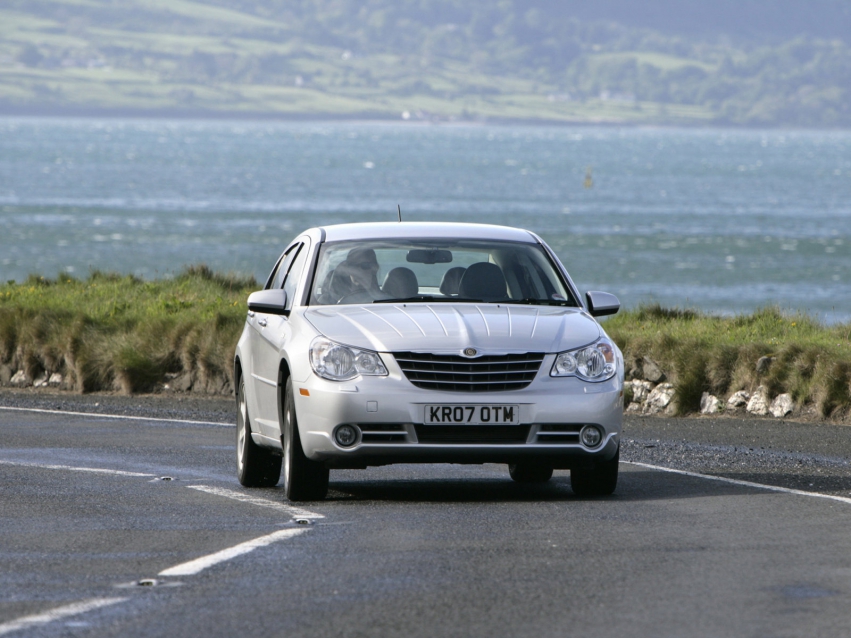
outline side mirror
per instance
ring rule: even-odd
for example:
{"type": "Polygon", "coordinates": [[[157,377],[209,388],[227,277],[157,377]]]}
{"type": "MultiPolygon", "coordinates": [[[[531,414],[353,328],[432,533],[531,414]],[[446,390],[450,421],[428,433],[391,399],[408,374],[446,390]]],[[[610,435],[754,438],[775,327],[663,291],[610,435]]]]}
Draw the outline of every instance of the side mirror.
{"type": "Polygon", "coordinates": [[[281,289],[271,289],[254,292],[248,298],[248,305],[249,311],[278,315],[288,315],[290,311],[286,309],[287,301],[287,295],[285,291],[281,289]]]}
{"type": "Polygon", "coordinates": [[[595,317],[598,317],[616,314],[620,308],[620,304],[618,298],[614,295],[609,293],[598,291],[588,291],[586,294],[587,307],[590,314],[595,317]]]}

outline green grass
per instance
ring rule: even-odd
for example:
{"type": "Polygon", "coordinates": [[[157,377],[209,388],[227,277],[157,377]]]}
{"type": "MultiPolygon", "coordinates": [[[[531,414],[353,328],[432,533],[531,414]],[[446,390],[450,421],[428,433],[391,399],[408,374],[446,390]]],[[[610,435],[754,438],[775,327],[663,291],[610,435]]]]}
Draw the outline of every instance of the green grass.
{"type": "Polygon", "coordinates": [[[752,391],[763,384],[772,396],[789,392],[798,406],[812,405],[825,417],[842,415],[851,408],[851,324],[825,326],[805,315],[785,315],[776,308],[765,308],[748,315],[729,317],[713,316],[690,310],[665,309],[655,305],[624,312],[605,322],[606,330],[624,351],[628,376],[639,368],[642,357],[648,357],[658,363],[675,386],[677,409],[682,414],[698,411],[701,394],[708,391],[721,399],[738,390],[752,391]],[[762,373],[757,373],[757,361],[762,357],[773,357],[770,367],[762,373]]]}
{"type": "Polygon", "coordinates": [[[85,282],[64,275],[55,280],[32,276],[22,284],[9,283],[0,287],[0,363],[13,371],[23,370],[31,380],[54,371],[64,375],[66,387],[82,392],[120,390],[128,394],[153,390],[170,375],[188,374],[195,386],[215,393],[230,389],[234,349],[245,319],[247,294],[259,287],[253,278],[217,274],[202,266],[188,268],[172,280],[143,281],[135,277],[93,272],[85,282]]]}

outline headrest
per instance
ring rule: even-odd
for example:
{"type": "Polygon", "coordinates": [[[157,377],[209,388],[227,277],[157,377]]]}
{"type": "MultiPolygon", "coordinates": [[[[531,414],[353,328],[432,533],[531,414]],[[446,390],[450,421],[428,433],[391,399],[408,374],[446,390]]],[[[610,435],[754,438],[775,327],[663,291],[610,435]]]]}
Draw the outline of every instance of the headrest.
{"type": "Polygon", "coordinates": [[[487,300],[506,298],[506,281],[500,268],[494,264],[487,262],[479,262],[468,267],[461,280],[459,288],[459,296],[469,298],[479,298],[487,300]]]}
{"type": "Polygon", "coordinates": [[[459,291],[460,282],[466,270],[464,267],[453,267],[446,271],[442,279],[439,289],[440,293],[447,296],[453,295],[457,295],[459,291]]]}
{"type": "Polygon", "coordinates": [[[394,298],[404,299],[416,296],[419,291],[419,287],[417,278],[414,272],[408,268],[404,267],[398,267],[391,270],[388,274],[382,287],[382,291],[394,298]]]}

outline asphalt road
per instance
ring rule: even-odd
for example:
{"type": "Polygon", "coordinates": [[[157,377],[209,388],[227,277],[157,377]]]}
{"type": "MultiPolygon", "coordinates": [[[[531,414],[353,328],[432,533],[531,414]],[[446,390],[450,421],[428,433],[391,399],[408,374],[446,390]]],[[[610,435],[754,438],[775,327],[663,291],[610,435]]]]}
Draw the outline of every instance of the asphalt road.
{"type": "Polygon", "coordinates": [[[247,490],[237,484],[233,464],[233,428],[216,425],[0,410],[0,635],[25,636],[733,636],[851,636],[851,433],[845,428],[764,421],[633,419],[626,425],[623,458],[645,465],[624,462],[615,496],[585,501],[572,496],[568,472],[559,472],[544,488],[513,485],[504,466],[399,466],[332,473],[329,499],[292,508],[278,488],[247,490]],[[646,464],[708,475],[700,476],[653,469],[646,464]],[[747,483],[780,486],[780,492],[747,483]]]}

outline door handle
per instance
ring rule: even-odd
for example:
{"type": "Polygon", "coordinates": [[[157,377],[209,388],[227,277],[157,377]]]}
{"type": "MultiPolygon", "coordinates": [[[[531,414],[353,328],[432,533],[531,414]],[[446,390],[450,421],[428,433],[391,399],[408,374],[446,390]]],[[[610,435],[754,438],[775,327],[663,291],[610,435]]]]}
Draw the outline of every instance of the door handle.
{"type": "Polygon", "coordinates": [[[266,327],[267,325],[267,321],[265,318],[261,318],[258,320],[258,324],[262,327],[266,327]]]}

